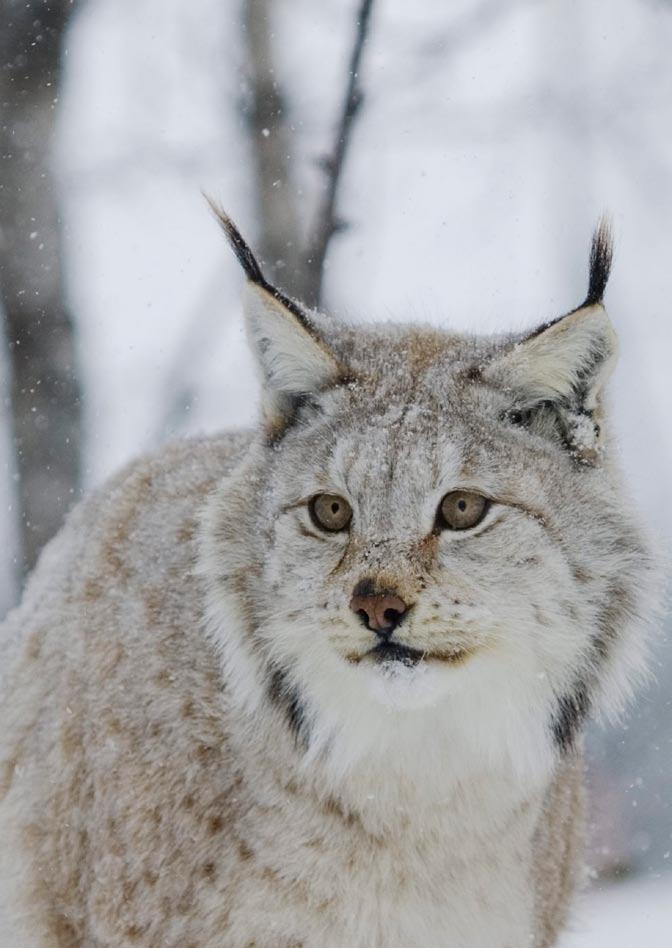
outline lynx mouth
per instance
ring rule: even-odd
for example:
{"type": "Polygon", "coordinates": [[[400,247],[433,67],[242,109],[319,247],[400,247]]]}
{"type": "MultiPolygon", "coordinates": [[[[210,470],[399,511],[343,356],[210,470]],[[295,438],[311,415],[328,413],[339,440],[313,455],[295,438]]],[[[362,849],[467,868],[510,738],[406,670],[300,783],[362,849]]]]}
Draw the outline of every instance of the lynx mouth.
{"type": "Polygon", "coordinates": [[[367,653],[378,663],[398,661],[408,666],[412,666],[417,664],[426,656],[423,652],[395,642],[381,642],[367,653]]]}
{"type": "Polygon", "coordinates": [[[414,667],[422,661],[429,663],[435,662],[453,665],[459,665],[466,661],[474,652],[468,649],[456,648],[447,650],[423,651],[395,642],[381,642],[373,648],[362,654],[351,654],[346,656],[346,660],[352,664],[360,664],[363,660],[377,664],[385,664],[393,662],[399,662],[408,667],[414,667]]]}

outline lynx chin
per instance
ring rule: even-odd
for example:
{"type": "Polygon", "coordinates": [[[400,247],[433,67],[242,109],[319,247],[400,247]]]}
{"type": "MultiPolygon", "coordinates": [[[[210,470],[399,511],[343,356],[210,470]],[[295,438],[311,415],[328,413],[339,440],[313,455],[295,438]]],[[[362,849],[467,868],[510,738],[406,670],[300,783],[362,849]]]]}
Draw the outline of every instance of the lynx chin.
{"type": "Polygon", "coordinates": [[[658,571],[640,520],[620,482],[605,412],[605,386],[616,361],[617,341],[602,302],[611,262],[611,236],[603,223],[593,237],[587,298],[580,307],[523,335],[468,336],[415,324],[353,325],[313,312],[271,286],[233,223],[219,210],[218,219],[246,274],[246,329],[259,371],[262,410],[256,430],[175,444],[130,466],[77,507],[43,554],[20,605],[1,627],[0,775],[0,943],[15,948],[542,948],[555,945],[581,875],[583,826],[581,731],[589,715],[616,715],[645,670],[647,630],[657,602],[658,571]]]}

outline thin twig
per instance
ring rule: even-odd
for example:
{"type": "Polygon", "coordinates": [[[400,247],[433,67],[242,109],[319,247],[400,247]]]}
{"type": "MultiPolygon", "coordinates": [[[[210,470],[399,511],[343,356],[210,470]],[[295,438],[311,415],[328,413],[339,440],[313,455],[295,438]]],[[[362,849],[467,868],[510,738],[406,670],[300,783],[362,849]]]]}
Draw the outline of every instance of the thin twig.
{"type": "Polygon", "coordinates": [[[361,61],[367,37],[373,4],[373,0],[362,0],[359,10],[354,43],[349,63],[349,77],[332,152],[323,162],[327,175],[326,188],[316,216],[316,222],[306,255],[306,282],[302,289],[302,298],[309,306],[317,306],[320,301],[325,259],[330,241],[334,234],[344,226],[336,217],[335,209],[338,190],[354,121],[362,105],[363,94],[360,82],[361,61]]]}

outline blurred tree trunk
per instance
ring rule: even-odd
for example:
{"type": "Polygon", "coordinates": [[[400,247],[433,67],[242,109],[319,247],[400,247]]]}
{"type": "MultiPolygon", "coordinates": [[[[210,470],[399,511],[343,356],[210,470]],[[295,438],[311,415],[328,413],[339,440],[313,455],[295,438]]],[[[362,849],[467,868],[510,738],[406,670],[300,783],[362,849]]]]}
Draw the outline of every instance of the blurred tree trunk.
{"type": "Polygon", "coordinates": [[[244,72],[248,91],[242,106],[249,135],[253,162],[254,190],[261,229],[259,237],[259,254],[269,280],[291,294],[298,294],[303,281],[303,256],[298,213],[292,179],[291,138],[287,120],[287,103],[275,66],[273,51],[273,31],[271,19],[273,0],[243,0],[243,27],[246,51],[244,72]]]}
{"type": "Polygon", "coordinates": [[[73,6],[71,0],[0,0],[0,293],[5,314],[11,376],[11,400],[19,482],[18,488],[23,567],[31,569],[42,546],[57,530],[76,493],[79,481],[80,445],[80,396],[73,325],[64,297],[63,268],[59,215],[51,166],[52,140],[58,99],[63,37],[73,6]]]}

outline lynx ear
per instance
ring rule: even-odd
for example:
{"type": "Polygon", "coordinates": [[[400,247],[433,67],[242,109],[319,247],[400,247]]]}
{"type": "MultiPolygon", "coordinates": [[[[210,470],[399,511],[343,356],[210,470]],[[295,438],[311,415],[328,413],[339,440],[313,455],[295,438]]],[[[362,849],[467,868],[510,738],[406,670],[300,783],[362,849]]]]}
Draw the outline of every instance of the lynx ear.
{"type": "Polygon", "coordinates": [[[288,301],[270,288],[248,281],[244,303],[248,336],[259,365],[266,394],[283,412],[291,409],[294,402],[303,396],[318,392],[338,380],[341,374],[338,362],[322,340],[308,315],[298,312],[292,300],[292,309],[287,305],[288,301]]]}
{"type": "Polygon", "coordinates": [[[263,385],[265,422],[273,430],[291,415],[306,396],[315,393],[336,382],[343,375],[339,363],[322,338],[312,317],[295,301],[287,297],[266,280],[252,252],[233,223],[221,209],[211,201],[209,202],[248,279],[244,302],[248,338],[260,370],[263,385]]]}
{"type": "Polygon", "coordinates": [[[491,363],[486,374],[512,392],[517,407],[528,413],[540,405],[551,406],[563,430],[564,439],[576,456],[588,463],[595,463],[599,449],[600,425],[595,422],[595,414],[599,413],[601,392],[616,363],[618,352],[617,338],[602,302],[611,264],[612,248],[609,230],[605,222],[601,222],[594,235],[591,249],[589,287],[586,302],[569,314],[543,326],[522,339],[491,363]]]}
{"type": "Polygon", "coordinates": [[[497,361],[499,372],[505,374],[511,387],[520,391],[528,402],[545,400],[558,401],[591,412],[597,405],[598,396],[614,367],[618,351],[617,338],[606,312],[600,303],[583,306],[559,320],[527,337],[497,361]]]}

